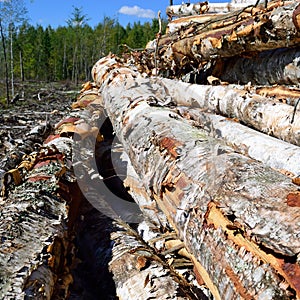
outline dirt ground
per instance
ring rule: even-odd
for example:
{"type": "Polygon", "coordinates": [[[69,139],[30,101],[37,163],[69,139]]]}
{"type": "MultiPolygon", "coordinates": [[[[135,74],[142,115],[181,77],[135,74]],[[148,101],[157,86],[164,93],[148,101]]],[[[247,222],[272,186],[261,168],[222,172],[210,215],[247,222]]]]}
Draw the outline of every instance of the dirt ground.
{"type": "MultiPolygon", "coordinates": [[[[80,86],[76,87],[65,83],[49,83],[45,84],[39,83],[27,83],[24,88],[24,94],[19,93],[20,99],[14,103],[10,103],[8,109],[2,101],[0,104],[0,183],[5,172],[16,167],[21,160],[22,154],[28,154],[39,149],[43,141],[41,135],[32,146],[32,135],[29,134],[37,128],[44,128],[50,132],[54,127],[63,117],[67,115],[71,108],[71,103],[75,101],[81,88],[80,86]]],[[[71,270],[74,282],[71,286],[68,297],[68,299],[115,299],[115,290],[113,282],[107,268],[107,264],[110,257],[105,253],[110,251],[110,232],[112,228],[110,221],[104,216],[90,205],[87,201],[84,201],[73,229],[70,233],[70,238],[76,253],[75,264],[72,270],[71,270]],[[99,250],[102,254],[99,258],[99,250]]],[[[52,299],[65,299],[65,295],[59,295],[59,291],[55,291],[52,299]]],[[[4,97],[3,86],[0,89],[0,99],[4,97]]],[[[45,132],[45,136],[49,133],[45,132]]]]}
{"type": "Polygon", "coordinates": [[[39,83],[29,82],[24,84],[20,88],[20,84],[16,86],[16,95],[19,95],[19,99],[7,107],[4,98],[5,93],[4,91],[3,84],[0,84],[0,98],[2,101],[0,104],[0,158],[2,158],[15,147],[22,144],[26,140],[26,136],[35,126],[47,123],[52,126],[61,119],[61,117],[69,111],[71,103],[75,100],[81,87],[73,86],[67,83],[39,83]]]}

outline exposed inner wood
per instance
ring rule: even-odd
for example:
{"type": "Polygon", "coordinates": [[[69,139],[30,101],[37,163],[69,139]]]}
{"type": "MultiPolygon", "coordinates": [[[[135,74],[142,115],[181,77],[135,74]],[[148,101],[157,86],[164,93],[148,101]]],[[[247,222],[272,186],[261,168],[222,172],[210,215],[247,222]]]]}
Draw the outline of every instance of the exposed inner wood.
{"type": "MultiPolygon", "coordinates": [[[[72,103],[72,111],[66,115],[52,128],[46,121],[28,134],[26,147],[15,147],[9,138],[2,146],[9,150],[0,165],[2,197],[0,201],[0,299],[67,299],[108,297],[122,299],[208,299],[211,295],[216,299],[300,299],[300,219],[300,180],[299,55],[300,1],[268,1],[266,8],[263,4],[231,7],[225,12],[224,7],[211,4],[210,13],[208,3],[168,7],[169,18],[184,14],[190,16],[170,22],[167,33],[150,42],[143,51],[124,54],[122,58],[111,55],[100,59],[92,69],[93,82],[84,83],[76,102],[72,103]]],[[[19,130],[26,126],[27,111],[12,129],[19,130]]],[[[14,118],[8,113],[0,117],[10,124],[14,118]]],[[[11,125],[1,125],[5,130],[11,125]]]]}
{"type": "MultiPolygon", "coordinates": [[[[265,261],[262,260],[257,251],[252,249],[253,266],[255,270],[261,262],[265,269],[265,274],[269,274],[279,284],[284,279],[277,275],[281,272],[289,282],[290,290],[279,290],[287,296],[293,290],[298,293],[298,286],[281,267],[280,272],[275,271],[274,265],[279,269],[277,262],[271,263],[273,256],[269,256],[268,252],[281,256],[286,256],[286,262],[292,260],[299,250],[291,251],[283,248],[279,249],[268,237],[265,241],[262,233],[269,225],[263,230],[256,230],[246,212],[235,210],[233,205],[238,205],[246,200],[247,211],[252,206],[254,216],[269,214],[267,207],[263,214],[263,206],[267,204],[270,199],[276,203],[275,197],[279,197],[278,208],[284,203],[288,194],[294,192],[295,188],[288,180],[282,188],[278,187],[286,180],[278,174],[271,175],[271,170],[263,169],[255,162],[230,154],[230,150],[214,143],[214,139],[208,139],[205,133],[199,130],[195,130],[166,108],[154,108],[151,99],[157,99],[155,103],[164,103],[159,97],[167,97],[162,94],[158,95],[150,80],[144,79],[140,82],[137,75],[132,70],[123,68],[121,73],[116,73],[112,70],[108,76],[103,76],[101,63],[120,68],[119,64],[113,59],[108,58],[98,62],[95,68],[94,75],[97,81],[99,70],[103,101],[118,136],[125,148],[136,171],[144,180],[145,188],[158,204],[185,243],[188,249],[201,262],[210,251],[214,252],[210,245],[198,253],[195,238],[195,232],[206,232],[201,243],[202,247],[217,234],[218,240],[223,242],[224,246],[231,242],[227,230],[212,229],[209,224],[205,225],[205,216],[210,204],[209,199],[213,199],[221,209],[223,215],[233,215],[238,227],[243,229],[246,235],[258,245],[269,246],[264,256],[265,261]],[[256,186],[260,186],[259,190],[253,191],[251,185],[257,180],[256,186]],[[206,176],[216,180],[210,180],[208,187],[205,180],[206,176]],[[145,100],[139,91],[147,91],[145,100]],[[147,131],[152,134],[146,134],[143,124],[147,124],[147,131]],[[253,167],[254,174],[245,172],[253,167]],[[216,151],[220,153],[213,156],[210,151],[216,151]],[[151,157],[156,163],[156,169],[151,162],[151,157]],[[117,95],[123,94],[122,102],[117,95]],[[266,189],[262,188],[265,184],[270,186],[266,189]],[[259,213],[254,213],[259,206],[259,213]],[[145,160],[144,151],[148,153],[145,160]],[[141,84],[135,85],[135,80],[141,84]],[[243,190],[242,197],[239,190],[243,190]],[[273,190],[275,194],[268,194],[273,190]],[[123,87],[130,85],[129,89],[123,87]],[[277,187],[271,188],[270,184],[277,187]]],[[[228,278],[227,290],[232,292],[239,286],[243,294],[245,284],[239,272],[232,274],[233,266],[223,267],[228,278]]],[[[273,226],[277,228],[287,223],[290,217],[288,213],[286,219],[273,226]]],[[[272,213],[272,220],[278,216],[282,217],[285,213],[281,210],[280,214],[272,213]]],[[[241,245],[234,242],[237,253],[241,253],[241,245]]],[[[247,241],[243,240],[242,244],[245,248],[250,247],[247,241]]],[[[261,289],[255,292],[251,295],[263,293],[261,289]]],[[[265,218],[271,223],[271,216],[265,218]]],[[[233,229],[232,236],[237,231],[233,229]]],[[[296,233],[298,228],[291,231],[296,233]]],[[[219,293],[223,290],[219,287],[219,293]]],[[[214,277],[213,273],[209,275],[214,277]]]]}

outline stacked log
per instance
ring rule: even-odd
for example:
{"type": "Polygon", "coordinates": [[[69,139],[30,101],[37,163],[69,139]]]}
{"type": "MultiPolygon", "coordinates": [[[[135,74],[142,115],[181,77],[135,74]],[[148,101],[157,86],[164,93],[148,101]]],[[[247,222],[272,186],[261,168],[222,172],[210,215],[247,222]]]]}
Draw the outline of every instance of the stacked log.
{"type": "Polygon", "coordinates": [[[0,295],[1,299],[22,299],[26,298],[43,299],[50,299],[54,291],[59,278],[61,281],[60,291],[67,295],[69,286],[72,281],[72,277],[65,266],[65,259],[69,250],[68,235],[68,226],[72,226],[72,214],[76,215],[76,209],[79,205],[81,194],[69,171],[69,164],[72,145],[72,141],[58,135],[54,139],[46,141],[40,151],[23,156],[22,162],[16,168],[9,171],[4,175],[1,205],[0,209],[1,219],[1,239],[0,256],[1,276],[0,295]],[[68,204],[75,203],[70,210],[68,204]]]}
{"type": "Polygon", "coordinates": [[[5,286],[0,288],[2,298],[7,299],[21,293],[40,299],[49,299],[60,294],[59,282],[66,282],[62,290],[66,299],[72,279],[65,261],[68,245],[65,228],[72,228],[79,200],[74,195],[84,196],[94,207],[115,222],[108,222],[111,244],[106,258],[110,256],[109,268],[116,287],[116,296],[120,299],[206,299],[210,292],[215,299],[300,299],[300,270],[299,255],[300,209],[299,176],[300,142],[299,89],[291,85],[299,82],[298,65],[299,55],[300,1],[271,1],[266,7],[251,5],[223,14],[206,14],[206,2],[199,6],[202,14],[172,21],[176,25],[164,35],[159,34],[156,40],[142,52],[133,52],[121,58],[111,55],[99,60],[92,69],[93,82],[85,84],[71,114],[57,125],[53,136],[47,139],[43,149],[6,173],[3,185],[6,202],[1,208],[2,232],[8,229],[9,235],[2,240],[1,261],[1,278],[5,278],[5,286]],[[32,236],[42,235],[42,242],[27,246],[24,241],[33,237],[14,233],[10,230],[12,225],[24,232],[28,229],[28,215],[39,228],[45,223],[51,230],[34,231],[32,236]],[[180,81],[193,76],[200,77],[204,85],[180,81]],[[36,194],[23,195],[27,187],[33,191],[33,184],[42,200],[38,203],[36,194]],[[21,207],[18,213],[11,212],[12,205],[21,207]],[[67,221],[69,204],[74,213],[68,215],[73,221],[67,221]],[[275,61],[280,63],[277,69],[272,68],[275,61]]]}
{"type": "MultiPolygon", "coordinates": [[[[215,70],[227,58],[235,56],[255,57],[259,52],[281,48],[297,46],[299,43],[299,35],[298,31],[299,27],[299,1],[272,1],[266,8],[250,6],[224,15],[212,17],[207,20],[208,15],[204,15],[206,19],[204,23],[197,21],[197,18],[203,18],[203,15],[191,19],[187,24],[183,18],[182,25],[180,24],[181,18],[177,23],[175,31],[161,37],[155,46],[158,50],[158,62],[155,66],[153,57],[156,52],[153,45],[146,50],[147,54],[152,59],[146,64],[152,68],[157,67],[164,74],[169,74],[178,76],[194,69],[204,72],[207,68],[207,63],[216,65],[215,70]]],[[[145,71],[149,71],[144,66],[145,71]]]]}
{"type": "MultiPolygon", "coordinates": [[[[93,75],[102,97],[104,107],[137,175],[146,190],[143,197],[155,200],[156,205],[152,205],[153,214],[159,208],[184,244],[193,262],[199,282],[204,281],[216,299],[234,299],[239,297],[249,299],[299,299],[299,268],[297,243],[299,207],[297,203],[299,167],[297,163],[299,154],[299,119],[297,105],[298,101],[293,101],[294,107],[287,103],[298,93],[296,88],[264,88],[253,86],[258,80],[244,86],[237,85],[237,79],[232,79],[233,85],[228,85],[219,74],[234,74],[235,78],[239,78],[239,70],[226,65],[229,57],[244,56],[252,60],[253,70],[261,61],[254,56],[266,57],[271,53],[284,53],[281,64],[286,70],[291,56],[297,70],[297,49],[281,48],[298,46],[299,40],[297,20],[299,2],[284,3],[278,1],[269,3],[267,9],[251,7],[223,16],[213,17],[209,23],[192,23],[157,39],[153,49],[149,48],[142,54],[131,53],[137,70],[113,57],[102,59],[94,66],[93,75]],[[207,75],[217,75],[221,78],[207,78],[208,86],[193,85],[158,77],[146,79],[144,73],[179,77],[189,71],[204,72],[209,64],[213,67],[207,75]],[[232,19],[241,21],[237,26],[232,19]],[[273,43],[272,36],[279,40],[273,43]],[[211,113],[228,116],[226,118],[211,113]],[[264,132],[258,134],[254,129],[264,132]]],[[[297,82],[297,71],[292,76],[280,75],[270,71],[270,79],[261,78],[260,83],[281,83],[288,84],[297,82]]],[[[139,193],[140,189],[138,182],[129,180],[129,193],[139,193]]],[[[266,58],[264,64],[271,64],[270,59],[266,58]]],[[[142,212],[146,205],[140,205],[142,212]]]]}
{"type": "Polygon", "coordinates": [[[297,279],[291,275],[299,272],[297,257],[299,250],[297,243],[299,229],[296,220],[300,209],[295,202],[298,196],[298,189],[289,178],[257,162],[240,155],[217,139],[209,137],[205,131],[193,127],[170,109],[153,107],[153,103],[163,103],[170,95],[166,89],[164,95],[158,87],[161,79],[144,79],[136,71],[125,67],[113,58],[105,58],[96,64],[93,72],[95,80],[100,85],[104,106],[119,138],[129,156],[131,162],[142,181],[150,198],[155,200],[190,252],[197,271],[204,279],[216,298],[232,299],[238,295],[248,298],[287,298],[299,296],[297,279]],[[259,280],[255,276],[257,269],[261,270],[259,280]]]}

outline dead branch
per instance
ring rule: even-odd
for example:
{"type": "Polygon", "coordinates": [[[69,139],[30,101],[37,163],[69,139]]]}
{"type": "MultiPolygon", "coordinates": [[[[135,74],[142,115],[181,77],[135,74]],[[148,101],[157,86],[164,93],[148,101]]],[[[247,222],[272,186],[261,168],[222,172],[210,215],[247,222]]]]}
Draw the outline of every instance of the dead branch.
{"type": "MultiPolygon", "coordinates": [[[[295,46],[299,44],[300,38],[298,30],[300,27],[298,15],[300,13],[298,1],[284,5],[283,1],[275,1],[270,3],[267,8],[250,6],[227,14],[216,17],[205,23],[189,22],[186,27],[184,22],[182,26],[178,25],[178,31],[167,34],[161,37],[159,45],[160,62],[159,66],[162,73],[182,74],[185,68],[190,68],[201,69],[202,64],[207,61],[219,58],[231,57],[240,55],[244,53],[248,56],[255,56],[257,52],[287,47],[295,46]]],[[[153,66],[153,53],[154,49],[148,48],[145,52],[143,59],[153,66]]]]}

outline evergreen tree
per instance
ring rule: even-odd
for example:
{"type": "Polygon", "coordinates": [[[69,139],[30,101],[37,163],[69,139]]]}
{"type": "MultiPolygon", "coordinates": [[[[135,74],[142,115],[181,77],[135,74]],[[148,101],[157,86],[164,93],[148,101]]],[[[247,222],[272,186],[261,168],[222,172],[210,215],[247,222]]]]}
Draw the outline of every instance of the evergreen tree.
{"type": "Polygon", "coordinates": [[[73,38],[73,46],[72,69],[72,81],[76,84],[77,84],[80,76],[80,73],[82,65],[83,58],[82,57],[83,52],[82,49],[84,37],[84,27],[86,23],[88,20],[87,16],[82,13],[82,8],[74,7],[74,10],[70,19],[68,19],[67,23],[69,26],[69,28],[73,30],[72,34],[73,38]]]}
{"type": "MultiPolygon", "coordinates": [[[[13,53],[12,57],[15,62],[14,69],[15,74],[22,80],[44,80],[42,81],[71,80],[76,84],[80,81],[91,80],[91,69],[96,61],[110,52],[120,54],[124,49],[120,46],[125,44],[134,49],[140,48],[144,48],[147,42],[154,39],[159,30],[157,19],[153,19],[152,22],[128,24],[125,29],[117,20],[106,16],[96,27],[92,28],[87,24],[88,16],[84,15],[81,8],[74,7],[73,11],[65,26],[60,26],[54,29],[49,26],[45,28],[39,25],[33,26],[24,21],[22,25],[12,29],[13,53]]],[[[10,44],[6,41],[9,36],[7,29],[4,33],[4,45],[9,48],[10,44]]],[[[0,63],[4,64],[3,49],[0,53],[0,63]]],[[[5,74],[2,70],[0,78],[4,78],[5,74]]]]}

